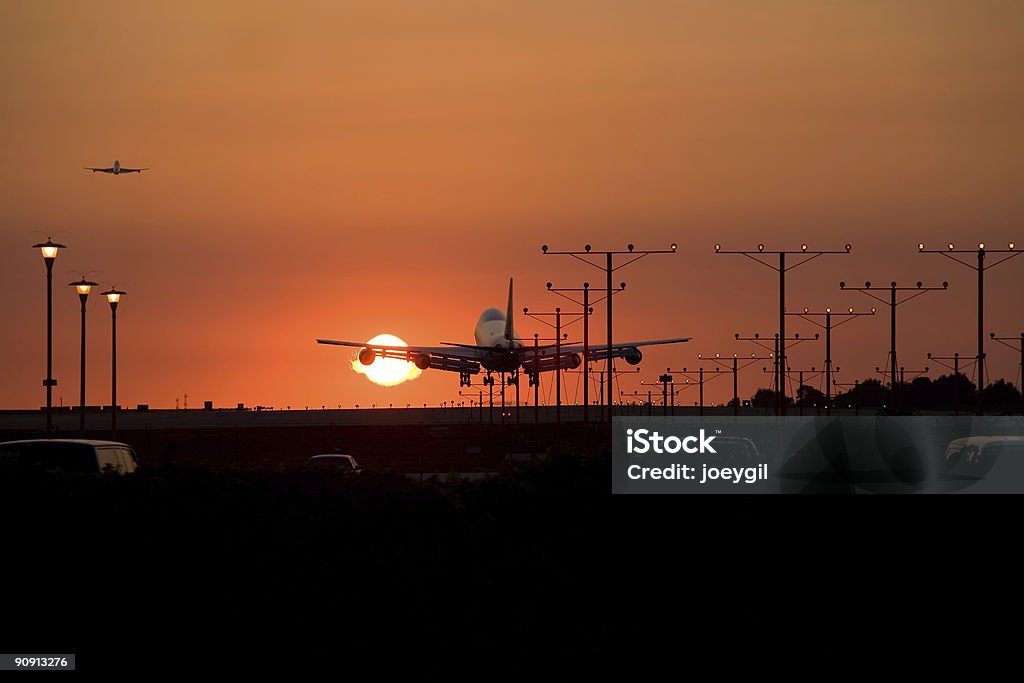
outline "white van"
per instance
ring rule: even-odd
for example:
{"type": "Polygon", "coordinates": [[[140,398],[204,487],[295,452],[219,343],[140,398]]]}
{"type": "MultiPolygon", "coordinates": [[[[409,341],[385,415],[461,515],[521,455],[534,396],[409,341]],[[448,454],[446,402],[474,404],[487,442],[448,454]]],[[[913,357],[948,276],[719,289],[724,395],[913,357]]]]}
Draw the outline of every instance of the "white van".
{"type": "Polygon", "coordinates": [[[134,450],[124,443],[108,441],[76,439],[36,439],[30,440],[11,441],[0,443],[0,463],[45,470],[56,470],[75,473],[92,473],[111,472],[119,474],[133,473],[138,467],[138,460],[134,450]]]}
{"type": "Polygon", "coordinates": [[[361,467],[352,455],[336,453],[331,453],[327,454],[321,454],[312,456],[305,462],[304,467],[310,469],[329,470],[356,473],[363,471],[361,467]]]}

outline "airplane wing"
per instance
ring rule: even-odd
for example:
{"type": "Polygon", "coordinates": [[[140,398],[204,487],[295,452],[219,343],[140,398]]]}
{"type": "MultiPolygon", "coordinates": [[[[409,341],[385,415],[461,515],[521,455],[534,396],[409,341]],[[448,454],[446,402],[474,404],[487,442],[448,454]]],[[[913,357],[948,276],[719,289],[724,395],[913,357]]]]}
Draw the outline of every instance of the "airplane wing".
{"type": "Polygon", "coordinates": [[[96,172],[113,173],[114,171],[113,167],[106,168],[86,167],[82,167],[86,170],[89,170],[95,173],[96,172]]]}
{"type": "MultiPolygon", "coordinates": [[[[667,339],[651,340],[632,342],[613,342],[612,346],[613,350],[613,355],[616,350],[621,350],[646,346],[670,344],[689,342],[693,338],[669,338],[667,339]]],[[[605,358],[607,354],[607,345],[603,343],[591,343],[590,346],[591,357],[596,360],[605,358]],[[603,355],[597,355],[603,351],[603,355]]],[[[580,353],[584,350],[582,345],[575,345],[569,346],[563,345],[561,348],[563,353],[580,353]]]]}
{"type": "Polygon", "coordinates": [[[120,173],[141,173],[142,171],[149,170],[149,168],[126,168],[122,167],[118,169],[120,173]]]}
{"type": "MultiPolygon", "coordinates": [[[[531,352],[531,347],[525,347],[520,350],[521,363],[526,372],[546,372],[555,370],[559,367],[566,369],[574,369],[580,365],[584,348],[582,344],[573,343],[560,346],[559,353],[549,346],[541,350],[531,352]]],[[[609,356],[623,359],[632,366],[641,363],[642,355],[638,347],[688,342],[691,338],[670,338],[622,343],[613,343],[610,355],[606,345],[596,343],[589,346],[589,357],[591,361],[607,360],[609,356]]]]}
{"type": "Polygon", "coordinates": [[[394,358],[409,362],[424,363],[430,362],[428,368],[451,371],[475,373],[479,372],[479,363],[486,353],[486,349],[455,347],[397,346],[381,345],[341,340],[315,339],[318,344],[331,345],[372,350],[377,358],[394,358]]]}

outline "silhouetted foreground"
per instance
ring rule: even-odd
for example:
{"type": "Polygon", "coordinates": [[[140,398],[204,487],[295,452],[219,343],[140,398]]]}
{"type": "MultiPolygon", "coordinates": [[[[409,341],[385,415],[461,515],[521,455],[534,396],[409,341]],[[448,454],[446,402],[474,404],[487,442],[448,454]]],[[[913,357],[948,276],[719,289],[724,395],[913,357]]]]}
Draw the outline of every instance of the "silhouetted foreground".
{"type": "MultiPolygon", "coordinates": [[[[705,648],[705,654],[739,648],[745,658],[782,648],[786,661],[806,664],[855,649],[857,656],[877,655],[880,622],[863,632],[864,609],[874,621],[892,607],[914,623],[973,604],[957,578],[966,566],[985,566],[1000,555],[1003,504],[974,502],[974,514],[947,515],[939,500],[877,499],[856,504],[839,498],[611,497],[608,457],[599,455],[557,455],[480,482],[425,482],[394,474],[327,476],[320,472],[210,471],[170,464],[129,476],[68,476],[0,471],[0,509],[6,530],[5,611],[9,649],[77,651],[81,668],[132,670],[190,669],[197,659],[222,667],[276,663],[343,671],[349,657],[366,656],[455,667],[483,657],[495,670],[546,653],[591,666],[632,660],[646,646],[667,646],[642,657],[639,664],[653,664],[688,643],[705,648]],[[944,591],[957,584],[955,606],[944,591]]],[[[898,643],[884,647],[908,647],[918,636],[908,620],[898,643]]]]}
{"type": "Polygon", "coordinates": [[[56,639],[87,651],[179,651],[182,647],[208,649],[230,644],[249,653],[266,646],[347,652],[477,651],[530,646],[562,651],[597,650],[610,639],[605,600],[589,592],[586,576],[606,564],[607,548],[602,542],[603,496],[594,494],[597,487],[607,488],[607,461],[563,457],[545,467],[480,483],[421,483],[404,476],[368,473],[349,477],[320,472],[213,472],[173,465],[128,476],[80,476],[4,471],[0,476],[3,519],[19,520],[6,539],[19,558],[7,580],[19,588],[8,608],[37,639],[35,650],[56,639]]]}

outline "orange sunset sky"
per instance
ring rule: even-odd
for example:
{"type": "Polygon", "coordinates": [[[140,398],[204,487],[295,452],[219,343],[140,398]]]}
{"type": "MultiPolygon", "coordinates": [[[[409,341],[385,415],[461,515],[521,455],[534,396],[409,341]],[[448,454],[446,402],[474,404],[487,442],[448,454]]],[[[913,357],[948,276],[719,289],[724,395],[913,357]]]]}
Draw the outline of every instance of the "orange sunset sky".
{"type": "MultiPolygon", "coordinates": [[[[789,275],[789,308],[871,307],[866,296],[838,291],[838,282],[950,282],[950,292],[927,295],[901,309],[900,358],[908,368],[923,368],[926,353],[974,355],[976,274],[941,257],[916,254],[916,243],[1023,243],[1024,5],[1018,2],[762,2],[623,2],[546,0],[542,2],[63,2],[2,0],[0,16],[0,408],[38,407],[45,401],[45,268],[30,246],[48,235],[68,245],[55,265],[54,403],[78,403],[78,299],[66,284],[82,274],[128,291],[118,314],[119,402],[173,408],[176,399],[300,407],[438,403],[457,398],[458,376],[434,371],[395,388],[376,387],[350,370],[351,351],[315,345],[316,336],[362,340],[387,331],[411,343],[468,342],[482,308],[504,305],[508,277],[516,277],[517,309],[550,310],[561,302],[543,286],[601,283],[601,274],[563,257],[540,256],[542,242],[556,248],[681,246],[676,256],[652,257],[619,273],[629,290],[616,298],[616,336],[621,340],[692,334],[691,344],[648,352],[640,376],[653,381],[665,367],[693,366],[696,353],[752,353],[732,335],[776,330],[777,281],[774,273],[738,256],[714,256],[712,245],[837,248],[852,242],[852,255],[822,258],[789,275]],[[108,166],[115,160],[152,171],[123,177],[87,173],[82,166],[108,166]]],[[[835,333],[833,355],[846,381],[867,376],[886,361],[887,316],[854,321],[835,333]]],[[[986,331],[1016,336],[1024,326],[1024,258],[989,272],[986,331]]],[[[109,401],[109,308],[93,296],[89,316],[89,404],[109,401]]],[[[1017,381],[1016,354],[991,344],[990,373],[1017,381]]],[[[823,346],[807,344],[790,353],[792,367],[822,366],[823,346]]],[[[745,396],[769,382],[758,365],[740,381],[745,396]]],[[[706,388],[708,402],[730,398],[725,378],[706,388]]],[[[791,319],[789,331],[812,334],[814,327],[791,319]]],[[[531,338],[538,325],[519,320],[517,331],[531,338]]],[[[632,377],[620,387],[630,393],[641,385],[632,377]]]]}

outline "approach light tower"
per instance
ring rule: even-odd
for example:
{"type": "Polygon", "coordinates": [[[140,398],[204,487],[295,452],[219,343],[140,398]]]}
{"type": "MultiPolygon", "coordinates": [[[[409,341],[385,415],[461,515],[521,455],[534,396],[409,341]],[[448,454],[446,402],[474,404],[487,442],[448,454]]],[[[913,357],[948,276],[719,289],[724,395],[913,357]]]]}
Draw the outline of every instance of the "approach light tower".
{"type": "Polygon", "coordinates": [[[612,388],[614,379],[613,358],[613,273],[651,254],[676,254],[678,245],[673,242],[668,250],[646,250],[638,251],[633,244],[628,244],[626,251],[609,250],[605,251],[594,251],[589,243],[585,246],[583,251],[551,251],[546,244],[541,247],[543,255],[568,255],[590,266],[604,271],[606,276],[607,336],[607,374],[608,388],[607,395],[608,425],[611,429],[614,400],[612,388]],[[587,257],[604,255],[604,266],[592,261],[587,257]],[[625,262],[615,265],[614,260],[615,255],[623,255],[629,257],[625,262]]]}
{"type": "MultiPolygon", "coordinates": [[[[590,355],[589,332],[589,317],[593,312],[593,304],[601,303],[605,296],[593,301],[589,299],[590,289],[589,282],[584,282],[582,288],[553,287],[553,283],[549,282],[545,284],[548,291],[556,294],[574,303],[582,308],[583,330],[583,420],[585,425],[589,422],[589,380],[588,372],[590,355]],[[583,296],[581,301],[567,294],[567,292],[582,292],[583,296]]],[[[627,283],[621,281],[620,288],[612,294],[624,291],[627,283]]]]}
{"type": "Polygon", "coordinates": [[[983,414],[984,408],[983,391],[985,387],[985,360],[983,327],[984,323],[984,275],[985,271],[995,267],[1021,254],[1024,250],[1015,246],[1015,242],[1010,241],[1005,249],[986,249],[985,242],[980,242],[976,249],[956,249],[954,242],[948,242],[946,250],[932,250],[926,249],[924,243],[918,243],[918,253],[938,253],[977,272],[978,287],[977,292],[977,349],[976,364],[978,383],[978,399],[977,410],[978,414],[983,414]],[[964,261],[953,254],[976,253],[977,257],[976,264],[964,261]],[[1009,254],[989,264],[984,263],[988,254],[1009,254]]]}
{"type": "Polygon", "coordinates": [[[991,332],[989,337],[993,340],[1003,345],[1016,351],[1020,354],[1018,382],[1018,387],[1020,390],[1022,401],[1022,414],[1024,414],[1024,332],[1020,333],[1019,340],[1015,337],[1007,337],[997,336],[995,332],[991,332]],[[1012,341],[1018,341],[1018,345],[1011,344],[1012,341]]]}
{"type": "MultiPolygon", "coordinates": [[[[736,341],[751,341],[769,353],[768,359],[773,359],[774,392],[777,398],[782,396],[781,384],[785,378],[785,372],[780,370],[781,366],[780,362],[779,349],[782,344],[779,333],[774,335],[773,345],[769,346],[760,336],[758,332],[749,337],[743,337],[737,332],[734,336],[736,341]]],[[[799,333],[795,333],[792,337],[787,338],[786,341],[792,342],[791,347],[810,341],[817,341],[820,337],[820,333],[815,333],[813,337],[801,337],[799,333]]],[[[781,415],[779,401],[776,400],[776,415],[781,415]]]]}
{"type": "Polygon", "coordinates": [[[784,375],[787,361],[786,352],[785,300],[786,272],[796,268],[826,254],[849,254],[853,246],[846,244],[842,250],[809,250],[808,245],[803,243],[799,250],[790,250],[766,251],[764,243],[758,245],[757,250],[723,250],[721,244],[715,244],[715,254],[737,254],[745,256],[758,263],[779,273],[779,336],[780,344],[776,367],[778,372],[776,379],[779,390],[777,397],[777,415],[785,415],[786,411],[784,375]],[[774,265],[761,259],[766,254],[778,254],[778,264],[774,265]],[[787,264],[786,255],[796,255],[803,258],[794,263],[787,264]]]}
{"type": "Polygon", "coordinates": [[[925,287],[921,281],[917,282],[915,287],[899,287],[896,281],[892,281],[889,287],[873,287],[870,281],[865,282],[864,287],[847,287],[844,281],[839,283],[840,289],[847,291],[859,291],[890,307],[890,349],[887,362],[890,373],[890,401],[893,411],[898,409],[897,373],[899,366],[897,362],[897,310],[898,306],[931,291],[944,291],[948,289],[949,282],[943,282],[941,287],[925,287]],[[888,300],[872,293],[876,291],[888,291],[890,295],[888,300]],[[899,292],[913,292],[901,300],[899,296],[899,292]]]}
{"type": "Polygon", "coordinates": [[[833,365],[831,355],[831,333],[833,329],[858,317],[868,315],[873,316],[876,312],[876,308],[871,308],[869,312],[855,312],[854,308],[849,308],[847,312],[833,312],[831,307],[826,307],[824,312],[813,312],[808,308],[804,308],[802,312],[787,313],[787,315],[795,315],[825,330],[825,387],[826,415],[831,415],[831,394],[833,365]],[[841,318],[839,322],[832,324],[833,317],[841,318]],[[824,325],[814,318],[824,318],[824,325]]]}

